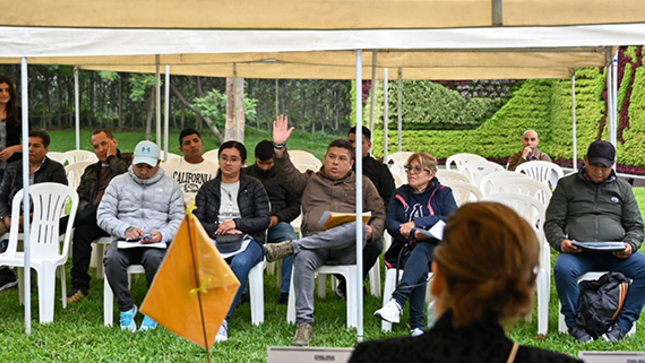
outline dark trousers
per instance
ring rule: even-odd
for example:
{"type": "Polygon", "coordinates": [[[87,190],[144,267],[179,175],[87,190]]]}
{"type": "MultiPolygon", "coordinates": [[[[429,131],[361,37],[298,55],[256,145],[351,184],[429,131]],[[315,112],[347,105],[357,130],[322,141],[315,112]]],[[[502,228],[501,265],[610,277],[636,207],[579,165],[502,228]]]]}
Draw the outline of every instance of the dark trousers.
{"type": "Polygon", "coordinates": [[[72,249],[73,254],[72,258],[73,266],[71,270],[72,282],[72,290],[77,289],[89,290],[91,278],[88,273],[92,252],[92,242],[98,238],[108,236],[110,235],[96,225],[82,224],[75,226],[72,249]]]}

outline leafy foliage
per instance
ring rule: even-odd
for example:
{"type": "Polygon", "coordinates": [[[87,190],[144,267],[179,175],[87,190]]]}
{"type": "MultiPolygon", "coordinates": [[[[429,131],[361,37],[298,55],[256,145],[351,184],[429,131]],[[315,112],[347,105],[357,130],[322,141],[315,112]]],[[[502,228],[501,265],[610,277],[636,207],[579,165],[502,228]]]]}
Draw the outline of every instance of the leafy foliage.
{"type": "MultiPolygon", "coordinates": [[[[226,119],[226,107],[227,99],[226,94],[222,93],[216,89],[208,91],[206,97],[197,97],[193,99],[193,106],[205,116],[209,116],[219,126],[224,126],[226,119]]],[[[256,107],[257,105],[257,99],[249,98],[246,93],[244,96],[244,108],[245,120],[247,123],[251,123],[255,122],[257,115],[256,107]]]]}

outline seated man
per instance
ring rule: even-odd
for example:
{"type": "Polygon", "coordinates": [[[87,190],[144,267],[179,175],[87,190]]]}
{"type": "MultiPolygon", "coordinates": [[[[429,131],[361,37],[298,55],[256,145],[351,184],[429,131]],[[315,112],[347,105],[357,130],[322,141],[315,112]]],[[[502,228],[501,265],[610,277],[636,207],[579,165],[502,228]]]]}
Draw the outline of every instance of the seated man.
{"type": "Polygon", "coordinates": [[[548,206],[544,228],[547,239],[553,248],[560,252],[557,258],[554,271],[557,291],[562,305],[561,310],[570,334],[580,342],[592,341],[592,336],[582,327],[577,325],[576,321],[579,292],[577,278],[589,271],[616,271],[633,280],[626,297],[624,304],[613,325],[603,337],[609,341],[616,342],[622,339],[639,317],[645,301],[645,255],[638,251],[644,239],[644,226],[640,211],[630,185],[618,179],[613,169],[616,153],[613,145],[605,141],[598,140],[591,144],[584,158],[584,164],[577,173],[560,179],[548,206]],[[590,252],[584,251],[572,244],[573,239],[580,242],[611,241],[623,241],[625,250],[608,253],[590,252]]]}
{"type": "MultiPolygon", "coordinates": [[[[53,160],[49,159],[46,155],[49,150],[50,138],[48,134],[43,131],[36,131],[29,132],[29,163],[30,185],[46,182],[54,182],[67,185],[68,183],[63,165],[53,160]]],[[[0,184],[0,216],[3,220],[0,224],[0,235],[8,232],[11,226],[12,201],[17,192],[23,188],[23,175],[22,160],[13,162],[9,165],[0,184]]],[[[3,266],[0,270],[0,290],[2,290],[16,286],[18,282],[15,275],[12,270],[3,266]]],[[[19,227],[22,229],[22,222],[19,227]]]]}
{"type": "MultiPolygon", "coordinates": [[[[351,144],[346,139],[338,139],[331,142],[325,155],[322,169],[315,173],[310,170],[305,173],[300,173],[291,162],[286,151],[286,143],[294,128],[288,129],[288,119],[280,115],[275,122],[273,136],[276,171],[282,181],[301,197],[303,216],[301,231],[305,237],[297,240],[265,245],[265,253],[269,262],[295,254],[293,279],[294,278],[297,332],[291,344],[299,346],[308,346],[313,335],[314,309],[314,278],[315,270],[329,261],[341,264],[354,264],[356,260],[356,222],[343,224],[327,231],[319,222],[324,212],[356,213],[356,176],[352,170],[354,153],[351,144]]],[[[363,177],[363,212],[371,212],[371,219],[364,229],[363,243],[373,243],[382,237],[385,221],[385,212],[383,203],[375,187],[367,177],[363,177]]]]}
{"type": "MultiPolygon", "coordinates": [[[[388,166],[380,162],[370,155],[369,152],[372,146],[371,139],[371,131],[366,127],[362,125],[362,141],[361,150],[363,161],[363,173],[374,185],[383,201],[386,210],[392,195],[395,189],[395,182],[388,166]]],[[[367,244],[363,251],[363,278],[365,279],[371,269],[377,262],[384,245],[382,238],[372,243],[367,244]]],[[[348,138],[354,148],[356,148],[356,125],[349,130],[348,138]]],[[[345,281],[341,277],[341,282],[338,286],[337,291],[340,295],[345,295],[345,281]]]]}
{"type": "Polygon", "coordinates": [[[96,216],[98,206],[110,181],[116,176],[126,172],[132,160],[132,154],[122,154],[117,148],[117,140],[109,130],[102,129],[94,132],[91,137],[91,143],[99,160],[85,169],[77,190],[79,198],[79,207],[74,223],[75,230],[73,235],[72,254],[73,266],[71,270],[72,282],[72,288],[67,296],[67,303],[75,303],[89,295],[91,277],[88,273],[92,251],[92,242],[98,238],[109,236],[104,230],[98,227],[96,216]]]}
{"type": "MultiPolygon", "coordinates": [[[[141,141],[136,146],[132,163],[127,172],[114,178],[107,188],[98,208],[97,217],[98,225],[115,238],[108,248],[103,261],[107,278],[119,306],[121,329],[136,330],[134,318],[138,308],[133,304],[129,289],[127,267],[134,264],[142,264],[145,270],[148,287],[152,284],[155,275],[163,260],[166,250],[163,246],[143,247],[149,243],[171,243],[183,219],[185,212],[183,197],[178,183],[165,175],[160,169],[159,150],[155,143],[148,141],[141,141]],[[119,248],[119,240],[139,240],[144,246],[129,248],[119,248]]],[[[157,323],[146,315],[139,330],[149,330],[157,327],[157,323]]]]}
{"type": "Polygon", "coordinates": [[[552,162],[551,158],[546,154],[537,149],[539,142],[538,134],[533,130],[526,130],[523,135],[522,142],[524,149],[512,155],[509,159],[507,167],[507,170],[514,172],[518,165],[528,161],[545,161],[552,162]]]}
{"type": "Polygon", "coordinates": [[[195,197],[200,187],[206,182],[217,177],[218,165],[211,161],[203,158],[204,143],[198,131],[192,128],[188,128],[181,131],[179,137],[180,145],[179,149],[185,157],[172,159],[161,165],[165,174],[178,182],[181,188],[186,205],[195,197]]]}
{"type": "MultiPolygon", "coordinates": [[[[271,209],[271,218],[267,238],[267,243],[276,243],[288,240],[293,240],[297,238],[294,230],[290,223],[300,215],[300,201],[299,197],[285,187],[276,174],[274,166],[274,150],[272,141],[265,140],[258,143],[255,149],[255,153],[256,163],[244,169],[245,173],[260,180],[264,186],[269,198],[271,209]]],[[[280,289],[280,296],[278,300],[279,304],[287,304],[292,272],[293,256],[289,256],[282,261],[282,279],[280,289]]]]}

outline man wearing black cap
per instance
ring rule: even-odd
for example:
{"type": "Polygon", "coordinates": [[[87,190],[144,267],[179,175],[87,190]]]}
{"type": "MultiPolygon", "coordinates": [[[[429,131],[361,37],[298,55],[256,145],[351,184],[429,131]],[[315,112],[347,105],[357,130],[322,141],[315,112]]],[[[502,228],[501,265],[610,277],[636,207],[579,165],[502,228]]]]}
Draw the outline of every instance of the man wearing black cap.
{"type": "Polygon", "coordinates": [[[623,338],[638,318],[645,303],[645,255],[638,251],[644,239],[644,224],[636,201],[630,185],[618,179],[613,169],[616,153],[614,146],[608,142],[599,140],[591,144],[584,158],[584,165],[577,173],[562,178],[558,183],[546,212],[546,220],[544,226],[547,239],[553,248],[560,252],[557,258],[554,270],[557,290],[562,306],[561,310],[570,334],[580,342],[592,341],[592,336],[582,327],[577,325],[576,319],[579,293],[577,278],[589,271],[617,271],[632,279],[624,304],[613,325],[602,337],[609,341],[616,342],[623,338]],[[572,244],[573,240],[581,242],[600,242],[623,241],[625,250],[610,252],[592,252],[584,251],[572,244]]]}

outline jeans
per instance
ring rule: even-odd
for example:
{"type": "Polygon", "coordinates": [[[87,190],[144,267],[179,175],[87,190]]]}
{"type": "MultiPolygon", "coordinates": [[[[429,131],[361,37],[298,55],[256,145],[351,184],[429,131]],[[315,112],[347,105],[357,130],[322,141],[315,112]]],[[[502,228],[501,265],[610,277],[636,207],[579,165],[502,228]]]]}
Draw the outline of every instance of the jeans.
{"type": "Polygon", "coordinates": [[[264,255],[261,245],[255,241],[253,239],[245,251],[235,255],[227,260],[233,272],[240,282],[240,286],[237,292],[225,319],[228,321],[230,318],[242,294],[245,290],[247,286],[249,273],[252,268],[260,262],[262,261],[264,255]]]}
{"type": "Polygon", "coordinates": [[[579,295],[579,291],[577,278],[587,272],[592,271],[610,271],[619,272],[632,280],[623,306],[616,321],[623,330],[629,331],[634,323],[639,317],[645,302],[645,255],[640,252],[633,253],[628,259],[621,259],[607,253],[599,253],[583,252],[579,254],[560,253],[557,258],[554,270],[557,291],[562,305],[561,312],[565,317],[567,327],[573,327],[577,326],[576,320],[579,295]]]}
{"type": "MultiPolygon", "coordinates": [[[[277,243],[289,240],[295,240],[297,237],[293,228],[290,224],[284,222],[280,222],[269,229],[267,237],[267,243],[277,243]]],[[[282,260],[282,279],[280,289],[280,293],[289,293],[294,256],[294,254],[282,260]]]]}
{"type": "Polygon", "coordinates": [[[402,308],[405,304],[406,300],[410,299],[410,323],[412,329],[419,328],[423,330],[424,328],[423,320],[425,315],[425,300],[427,288],[427,279],[429,271],[429,265],[436,245],[428,242],[417,242],[415,247],[410,254],[403,268],[403,274],[401,281],[391,296],[402,308]]]}
{"type": "Polygon", "coordinates": [[[142,264],[145,270],[146,280],[148,287],[150,287],[166,253],[166,249],[154,248],[140,248],[118,249],[116,240],[107,248],[103,261],[108,281],[116,299],[121,312],[132,310],[133,304],[128,285],[128,279],[127,268],[131,265],[142,264]]]}
{"type": "MultiPolygon", "coordinates": [[[[341,265],[354,264],[356,260],[356,221],[336,227],[324,232],[293,241],[293,245],[295,257],[293,278],[296,308],[296,323],[306,322],[310,324],[314,322],[314,280],[315,270],[329,261],[334,261],[341,265]]],[[[365,246],[365,229],[363,229],[363,246],[365,246]]]]}

